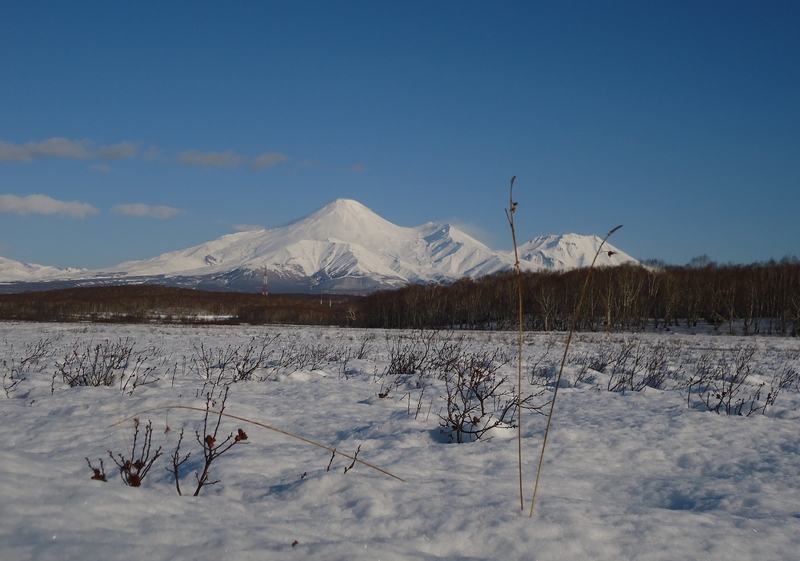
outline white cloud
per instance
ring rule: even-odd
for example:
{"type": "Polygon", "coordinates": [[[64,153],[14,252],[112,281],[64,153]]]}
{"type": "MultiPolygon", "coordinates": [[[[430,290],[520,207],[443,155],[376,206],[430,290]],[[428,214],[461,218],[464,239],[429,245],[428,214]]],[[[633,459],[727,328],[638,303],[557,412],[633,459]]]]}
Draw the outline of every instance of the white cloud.
{"type": "Polygon", "coordinates": [[[201,152],[194,150],[189,150],[181,153],[178,157],[178,161],[182,164],[211,167],[236,167],[247,159],[243,156],[236,154],[231,151],[221,152],[201,152]]]}
{"type": "Polygon", "coordinates": [[[352,165],[349,167],[350,171],[355,172],[360,172],[365,170],[366,168],[366,164],[364,163],[359,163],[352,165]]]}
{"type": "Polygon", "coordinates": [[[268,152],[253,158],[250,163],[250,167],[257,169],[263,169],[267,167],[270,167],[276,164],[288,161],[288,157],[281,153],[276,153],[268,152]]]}
{"type": "Polygon", "coordinates": [[[56,158],[87,159],[89,156],[88,141],[73,141],[63,138],[54,137],[39,143],[30,142],[23,145],[17,145],[0,140],[0,161],[12,161],[29,162],[33,160],[51,157],[56,158]]]}
{"type": "Polygon", "coordinates": [[[95,147],[89,140],[71,140],[59,137],[54,137],[38,143],[34,142],[19,145],[4,141],[0,141],[0,162],[14,161],[19,162],[29,162],[35,160],[49,158],[72,159],[96,159],[107,160],[129,158],[136,154],[137,146],[129,142],[123,142],[115,145],[95,147]]]}
{"type": "Polygon", "coordinates": [[[306,159],[302,161],[295,164],[295,168],[299,169],[308,168],[315,168],[320,167],[321,163],[320,162],[306,159]]]}
{"type": "Polygon", "coordinates": [[[91,168],[97,171],[101,171],[106,172],[110,171],[110,166],[105,164],[101,164],[99,165],[92,165],[91,168]]]}
{"type": "Polygon", "coordinates": [[[69,202],[57,200],[45,195],[36,194],[24,197],[20,197],[13,195],[0,195],[0,212],[13,213],[22,215],[26,215],[31,213],[40,214],[63,214],[79,218],[83,218],[88,215],[100,213],[99,209],[96,208],[87,203],[82,203],[75,201],[69,202]]]}
{"type": "Polygon", "coordinates": [[[139,203],[135,204],[128,204],[118,205],[112,208],[112,213],[120,215],[137,216],[141,216],[165,219],[180,214],[184,214],[182,210],[166,206],[152,206],[139,203]]]}
{"type": "Polygon", "coordinates": [[[162,154],[159,148],[154,146],[150,146],[140,157],[145,161],[154,161],[161,158],[162,154]]]}
{"type": "Polygon", "coordinates": [[[232,226],[232,229],[237,232],[252,231],[264,230],[265,228],[263,226],[251,224],[237,224],[232,226]]]}
{"type": "Polygon", "coordinates": [[[123,142],[115,145],[99,147],[92,152],[92,157],[104,160],[109,160],[129,158],[135,156],[137,149],[135,144],[127,142],[123,142]]]}

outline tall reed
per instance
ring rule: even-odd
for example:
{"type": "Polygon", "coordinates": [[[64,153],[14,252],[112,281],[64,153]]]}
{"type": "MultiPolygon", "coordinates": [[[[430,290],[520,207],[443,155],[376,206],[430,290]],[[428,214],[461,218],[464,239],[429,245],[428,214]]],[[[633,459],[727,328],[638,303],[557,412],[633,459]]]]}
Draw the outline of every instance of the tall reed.
{"type": "Polygon", "coordinates": [[[516,176],[512,176],[510,184],[509,207],[506,211],[506,215],[511,229],[515,260],[515,267],[517,276],[518,298],[518,320],[519,328],[518,351],[518,380],[517,397],[518,429],[517,433],[518,447],[519,483],[520,501],[520,508],[524,511],[523,477],[522,454],[522,376],[523,318],[522,281],[520,263],[518,253],[514,220],[514,216],[516,209],[518,203],[513,201],[513,188],[516,176]]]}
{"type": "MultiPolygon", "coordinates": [[[[602,250],[602,247],[610,236],[623,226],[619,225],[611,230],[602,241],[595,254],[584,283],[580,295],[574,314],[556,381],[544,437],[539,462],[530,512],[530,517],[532,517],[534,512],[535,502],[538,490],[546,446],[549,434],[554,408],[559,387],[561,383],[564,366],[566,361],[571,339],[576,328],[582,304],[596,260],[602,250]]],[[[614,252],[608,251],[610,257],[614,252]]]]}

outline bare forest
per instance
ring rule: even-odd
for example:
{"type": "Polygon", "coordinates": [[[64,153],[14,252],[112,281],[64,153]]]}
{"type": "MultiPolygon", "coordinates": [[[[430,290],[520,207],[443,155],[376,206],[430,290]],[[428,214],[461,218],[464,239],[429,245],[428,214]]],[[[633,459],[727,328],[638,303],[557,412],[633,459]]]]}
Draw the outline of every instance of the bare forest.
{"type": "MultiPolygon", "coordinates": [[[[651,267],[627,265],[612,268],[580,269],[562,273],[552,272],[522,273],[525,329],[535,331],[569,331],[578,298],[587,274],[591,276],[577,326],[578,331],[641,331],[679,326],[695,328],[701,320],[713,325],[715,330],[746,335],[759,333],[797,335],[800,312],[800,263],[794,258],[760,264],[744,265],[665,266],[651,267]]],[[[410,285],[398,291],[374,293],[361,306],[365,322],[368,326],[394,328],[437,327],[476,329],[509,329],[518,323],[515,307],[518,299],[515,274],[507,272],[474,280],[466,278],[448,286],[430,285],[410,285]]]]}

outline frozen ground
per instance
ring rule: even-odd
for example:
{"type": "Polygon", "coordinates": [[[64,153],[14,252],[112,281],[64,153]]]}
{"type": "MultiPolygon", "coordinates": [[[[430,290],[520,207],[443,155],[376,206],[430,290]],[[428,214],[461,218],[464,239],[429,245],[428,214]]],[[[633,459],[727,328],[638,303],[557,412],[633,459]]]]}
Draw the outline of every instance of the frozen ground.
{"type": "MultiPolygon", "coordinates": [[[[776,374],[790,376],[800,368],[800,345],[793,339],[664,334],[624,335],[578,334],[559,394],[534,519],[527,516],[546,417],[529,411],[523,417],[526,513],[519,510],[516,438],[513,431],[501,427],[485,433],[490,439],[456,445],[439,428],[446,387],[431,356],[443,356],[448,343],[458,356],[483,357],[493,351],[497,376],[516,376],[515,333],[429,334],[311,328],[188,327],[1,323],[0,344],[5,392],[0,394],[0,560],[14,560],[383,559],[528,559],[796,559],[800,546],[800,402],[796,381],[785,385],[774,404],[761,411],[776,374]],[[203,428],[203,413],[178,408],[139,414],[141,425],[153,420],[153,449],[163,445],[163,453],[138,489],[124,485],[106,450],[128,455],[134,421],[107,427],[142,410],[169,405],[205,407],[204,391],[218,396],[228,385],[227,413],[278,427],[352,455],[361,446],[358,457],[404,479],[404,483],[360,464],[343,474],[351,460],[331,453],[271,431],[227,418],[222,421],[220,435],[244,429],[250,437],[212,462],[211,478],[221,481],[192,498],[203,452],[193,433],[203,428]],[[114,373],[128,379],[138,358],[156,382],[122,392],[118,378],[111,387],[70,387],[56,371],[76,366],[76,357],[106,343],[134,344],[127,370],[114,373]],[[702,371],[722,376],[738,362],[747,377],[735,399],[750,398],[763,381],[762,393],[748,402],[741,416],[709,411],[697,386],[689,393],[685,382],[702,371]],[[235,360],[223,360],[236,348],[240,358],[254,336],[258,349],[267,341],[266,358],[244,381],[233,382],[235,360]],[[180,473],[184,496],[178,496],[169,468],[181,428],[187,432],[180,452],[193,452],[180,473]],[[398,357],[420,351],[428,341],[429,353],[421,373],[396,375],[398,357]],[[103,458],[108,482],[92,480],[85,456],[96,466],[103,458]],[[607,391],[617,383],[639,385],[648,374],[654,376],[642,391],[607,391]]],[[[530,403],[542,406],[552,394],[552,379],[563,348],[564,335],[527,334],[524,393],[538,393],[530,403]]]]}

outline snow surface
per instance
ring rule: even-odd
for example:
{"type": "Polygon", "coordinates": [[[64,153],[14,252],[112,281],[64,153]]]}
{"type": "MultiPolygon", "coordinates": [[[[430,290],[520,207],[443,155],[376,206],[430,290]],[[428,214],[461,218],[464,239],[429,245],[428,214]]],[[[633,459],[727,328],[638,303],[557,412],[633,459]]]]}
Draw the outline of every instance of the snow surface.
{"type": "MultiPolygon", "coordinates": [[[[313,213],[285,227],[236,233],[187,249],[166,253],[150,259],[125,262],[113,267],[89,271],[63,271],[51,267],[29,266],[8,260],[0,261],[0,282],[62,280],[147,282],[148,277],[160,279],[162,284],[178,278],[181,286],[194,286],[206,281],[231,288],[256,290],[260,288],[262,268],[268,266],[273,282],[281,291],[353,292],[353,286],[362,286],[361,292],[398,287],[408,283],[452,281],[464,276],[477,277],[511,268],[514,264],[513,252],[493,250],[451,225],[430,223],[411,228],[398,226],[384,219],[357,201],[346,199],[338,199],[313,213]]],[[[601,240],[595,236],[568,235],[537,238],[520,247],[521,267],[528,270],[552,269],[563,270],[590,265],[601,240]]],[[[609,244],[613,255],[601,254],[597,265],[614,265],[637,261],[609,244]]]]}
{"type": "MultiPolygon", "coordinates": [[[[619,393],[606,391],[607,372],[579,371],[579,359],[632,338],[649,348],[668,344],[670,373],[676,379],[691,370],[701,352],[757,344],[753,375],[767,378],[786,364],[800,369],[797,340],[655,333],[632,335],[577,334],[557,404],[534,519],[527,516],[546,418],[531,412],[523,418],[526,512],[519,512],[516,433],[496,428],[492,440],[450,445],[437,428],[443,386],[434,380],[423,395],[410,383],[382,399],[378,397],[390,350],[413,339],[414,333],[295,327],[195,327],[1,323],[0,336],[4,373],[21,359],[26,346],[46,339],[49,351],[7,399],[0,394],[0,560],[206,559],[450,560],[648,559],[796,559],[800,541],[800,402],[796,388],[786,390],[766,415],[728,416],[686,406],[685,393],[672,389],[619,393]],[[181,485],[190,491],[201,451],[192,434],[202,428],[202,413],[175,409],[140,414],[141,423],[154,422],[153,444],[165,449],[141,488],[124,487],[106,451],[124,452],[133,435],[132,421],[110,428],[117,421],[146,409],[170,405],[205,406],[201,394],[211,387],[190,368],[200,346],[215,352],[278,334],[272,344],[277,354],[303,348],[329,357],[301,370],[266,368],[258,372],[259,380],[231,383],[226,412],[271,425],[353,454],[402,478],[404,483],[361,465],[343,474],[350,461],[336,455],[328,472],[329,452],[231,418],[221,422],[224,434],[243,428],[250,437],[212,463],[212,478],[221,482],[203,489],[199,497],[178,496],[167,468],[181,428],[188,433],[181,451],[192,451],[181,485]],[[75,348],[107,341],[131,341],[160,379],[125,396],[117,387],[68,387],[53,376],[57,366],[75,348]],[[97,466],[104,457],[108,483],[91,480],[85,456],[97,466]],[[343,361],[347,348],[354,353],[363,346],[363,358],[343,361]]],[[[564,334],[526,334],[525,374],[535,366],[550,377],[563,351],[564,334]]],[[[464,352],[495,351],[515,357],[516,333],[438,333],[438,339],[463,337],[464,352]]],[[[515,379],[517,366],[512,360],[500,370],[515,379]]]]}

